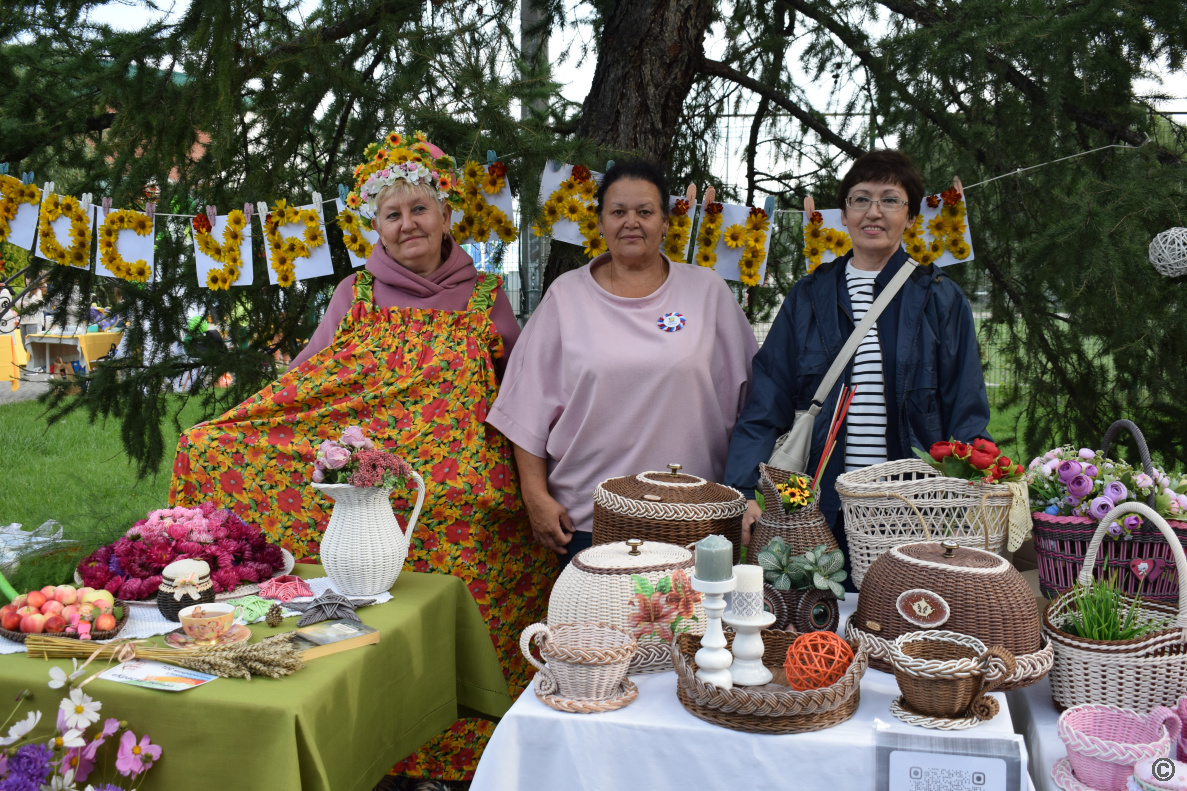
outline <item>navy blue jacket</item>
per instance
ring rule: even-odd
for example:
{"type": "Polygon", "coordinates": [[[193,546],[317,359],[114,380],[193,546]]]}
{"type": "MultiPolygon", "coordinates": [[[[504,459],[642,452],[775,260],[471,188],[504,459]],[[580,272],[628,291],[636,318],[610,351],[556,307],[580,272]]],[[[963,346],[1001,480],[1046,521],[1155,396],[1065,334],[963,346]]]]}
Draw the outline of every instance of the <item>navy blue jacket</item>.
{"type": "MultiPolygon", "coordinates": [[[[882,352],[887,412],[888,460],[913,457],[912,446],[927,450],[935,442],[952,438],[967,442],[977,437],[990,438],[986,430],[990,415],[971,307],[960,288],[935,266],[919,266],[877,321],[882,352]]],[[[763,346],[755,356],[749,398],[733,430],[723,482],[752,497],[758,478],[757,466],[768,459],[779,436],[790,428],[796,410],[807,409],[827,370],[856,326],[844,274],[851,252],[799,280],[790,291],[763,346]]],[[[834,484],[844,465],[844,427],[821,483],[821,508],[832,525],[840,505],[834,484]]],[[[815,422],[809,473],[815,473],[842,382],[850,382],[852,363],[824,402],[815,422]]],[[[875,279],[875,298],[909,258],[901,246],[875,279]]]]}

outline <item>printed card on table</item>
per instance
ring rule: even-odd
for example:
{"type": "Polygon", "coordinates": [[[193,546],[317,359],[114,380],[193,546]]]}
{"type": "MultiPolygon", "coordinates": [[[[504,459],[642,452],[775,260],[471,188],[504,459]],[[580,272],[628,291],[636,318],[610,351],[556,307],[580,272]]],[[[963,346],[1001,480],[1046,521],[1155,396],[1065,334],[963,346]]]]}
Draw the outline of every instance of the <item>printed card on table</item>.
{"type": "MultiPolygon", "coordinates": [[[[320,233],[320,237],[315,235],[312,229],[314,225],[304,221],[288,222],[277,226],[277,231],[282,241],[292,239],[305,243],[308,255],[296,255],[291,257],[294,279],[298,281],[333,274],[333,267],[329,246],[326,242],[324,219],[320,219],[316,225],[320,233]],[[320,244],[312,244],[316,238],[320,238],[320,244]]],[[[269,242],[265,231],[265,248],[268,259],[268,273],[270,285],[278,285],[278,271],[275,265],[278,253],[269,242]]],[[[303,214],[315,208],[313,203],[302,206],[291,207],[303,214]]],[[[263,210],[267,207],[260,203],[258,219],[263,229],[266,214],[263,210]]]]}
{"type": "Polygon", "coordinates": [[[207,683],[219,677],[202,673],[173,665],[151,660],[134,659],[107,670],[100,674],[99,678],[129,685],[172,692],[184,691],[207,683]]]}
{"type": "MultiPolygon", "coordinates": [[[[356,268],[364,266],[369,256],[370,248],[379,243],[379,234],[375,231],[365,229],[362,225],[360,216],[351,210],[349,213],[353,214],[354,224],[351,228],[342,228],[344,241],[348,241],[352,234],[357,236],[364,244],[358,243],[354,244],[346,243],[352,266],[356,268]]],[[[348,212],[345,202],[339,198],[334,200],[340,217],[348,212]]]]}
{"type": "MultiPolygon", "coordinates": [[[[239,232],[239,243],[240,258],[238,277],[228,285],[235,286],[248,286],[253,284],[251,233],[251,224],[246,222],[239,232]]],[[[198,242],[197,234],[191,226],[191,235],[194,239],[194,245],[198,282],[201,287],[208,287],[208,276],[210,272],[223,269],[224,264],[203,252],[198,242]]],[[[214,242],[222,249],[228,244],[234,244],[234,228],[228,233],[228,215],[217,215],[209,233],[214,242]]]]}

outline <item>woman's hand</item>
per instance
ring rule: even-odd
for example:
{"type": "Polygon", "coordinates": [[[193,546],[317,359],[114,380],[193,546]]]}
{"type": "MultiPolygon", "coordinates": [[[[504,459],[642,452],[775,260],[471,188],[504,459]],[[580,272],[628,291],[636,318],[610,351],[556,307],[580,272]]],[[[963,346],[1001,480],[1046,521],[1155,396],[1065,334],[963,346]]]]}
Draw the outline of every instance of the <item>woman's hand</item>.
{"type": "Polygon", "coordinates": [[[743,516],[742,527],[742,541],[743,545],[749,546],[751,535],[752,527],[757,521],[761,515],[762,511],[756,500],[750,498],[747,502],[746,511],[743,516]]]}
{"type": "Polygon", "coordinates": [[[567,554],[565,547],[571,540],[575,530],[565,507],[546,493],[532,498],[523,497],[535,539],[541,545],[559,554],[567,554]]]}

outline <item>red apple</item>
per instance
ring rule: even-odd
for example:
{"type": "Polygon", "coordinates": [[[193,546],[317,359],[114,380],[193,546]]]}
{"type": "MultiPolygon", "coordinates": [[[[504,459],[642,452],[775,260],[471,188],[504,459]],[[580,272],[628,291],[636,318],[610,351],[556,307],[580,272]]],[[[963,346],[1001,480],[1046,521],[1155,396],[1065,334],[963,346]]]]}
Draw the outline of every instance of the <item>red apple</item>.
{"type": "Polygon", "coordinates": [[[50,633],[60,633],[64,631],[67,625],[65,620],[59,615],[54,614],[46,618],[44,625],[45,632],[50,633]]]}
{"type": "Polygon", "coordinates": [[[65,606],[60,614],[65,619],[69,621],[72,616],[78,613],[79,609],[79,605],[75,604],[70,604],[65,606]]]}
{"type": "Polygon", "coordinates": [[[20,631],[24,633],[40,633],[44,631],[45,620],[45,616],[38,614],[33,615],[28,615],[23,618],[20,623],[20,631]]]}
{"type": "Polygon", "coordinates": [[[0,617],[10,612],[15,613],[19,608],[14,604],[8,604],[0,608],[0,617]]]}
{"type": "Polygon", "coordinates": [[[61,613],[64,607],[64,606],[60,601],[54,600],[49,600],[40,608],[41,614],[48,616],[61,613]]]}
{"type": "Polygon", "coordinates": [[[18,631],[23,616],[19,615],[13,611],[0,616],[0,628],[12,631],[18,631]]]}
{"type": "Polygon", "coordinates": [[[109,631],[115,628],[117,621],[112,613],[103,613],[96,618],[94,624],[95,631],[109,631]]]}
{"type": "Polygon", "coordinates": [[[91,593],[94,589],[88,586],[84,586],[76,589],[77,603],[81,603],[84,599],[85,595],[91,593]]]}
{"type": "Polygon", "coordinates": [[[27,604],[40,610],[40,608],[49,599],[40,591],[32,591],[27,596],[27,604]]]}
{"type": "Polygon", "coordinates": [[[99,601],[106,601],[109,607],[114,605],[114,595],[107,591],[102,589],[95,590],[87,594],[81,601],[88,602],[98,605],[99,601]]]}
{"type": "Polygon", "coordinates": [[[13,600],[12,604],[18,609],[27,605],[27,594],[20,594],[13,600]]]}
{"type": "Polygon", "coordinates": [[[57,588],[57,586],[53,585],[48,585],[43,587],[40,591],[48,600],[53,599],[57,588]]]}
{"type": "Polygon", "coordinates": [[[77,600],[77,593],[74,587],[69,585],[59,585],[55,590],[54,599],[65,605],[74,604],[77,600]]]}
{"type": "Polygon", "coordinates": [[[37,608],[30,605],[25,605],[27,606],[22,607],[16,611],[18,615],[23,616],[36,614],[40,614],[40,610],[37,608]]]}

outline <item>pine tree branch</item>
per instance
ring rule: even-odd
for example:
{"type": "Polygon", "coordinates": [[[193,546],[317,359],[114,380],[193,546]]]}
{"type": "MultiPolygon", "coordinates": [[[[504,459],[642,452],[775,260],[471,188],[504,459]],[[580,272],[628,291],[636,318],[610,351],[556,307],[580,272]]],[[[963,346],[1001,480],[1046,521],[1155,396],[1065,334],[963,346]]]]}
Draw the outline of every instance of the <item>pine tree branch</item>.
{"type": "Polygon", "coordinates": [[[109,128],[113,125],[116,113],[107,112],[99,115],[85,118],[81,123],[74,123],[68,124],[64,121],[54,125],[22,147],[5,151],[0,150],[0,161],[15,162],[20,162],[37,151],[44,148],[46,139],[56,139],[67,136],[68,128],[75,128],[78,134],[101,132],[109,128]]]}
{"type": "Polygon", "coordinates": [[[703,75],[719,77],[731,81],[775,103],[787,111],[805,126],[817,133],[821,139],[842,151],[855,159],[865,153],[865,149],[852,143],[833,132],[827,125],[806,111],[784,94],[768,85],[741,73],[726,64],[704,57],[700,70],[703,75]]]}
{"type": "Polygon", "coordinates": [[[815,21],[831,33],[848,48],[871,73],[885,80],[905,102],[930,121],[961,147],[968,147],[968,137],[949,116],[930,107],[908,90],[907,86],[891,73],[881,61],[873,56],[868,42],[859,39],[852,29],[837,20],[832,9],[819,10],[804,0],[784,0],[792,7],[807,17],[815,21]]]}

